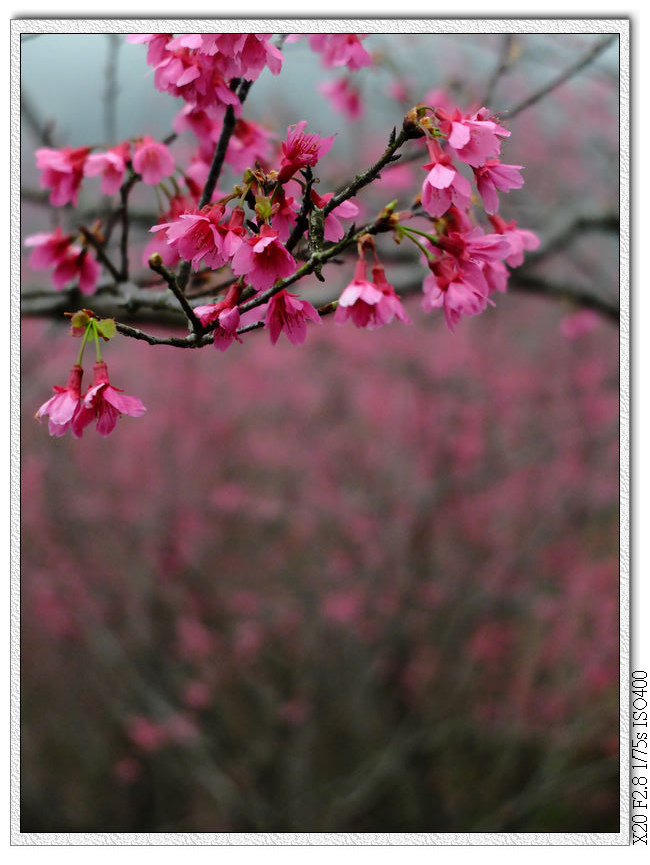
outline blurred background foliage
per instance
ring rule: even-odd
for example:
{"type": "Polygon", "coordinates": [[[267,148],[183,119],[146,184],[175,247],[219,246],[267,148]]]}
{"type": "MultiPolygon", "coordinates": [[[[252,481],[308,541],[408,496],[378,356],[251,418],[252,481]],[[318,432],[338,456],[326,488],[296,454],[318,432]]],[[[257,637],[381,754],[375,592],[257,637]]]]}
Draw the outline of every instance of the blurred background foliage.
{"type": "MultiPolygon", "coordinates": [[[[511,291],[479,318],[463,321],[452,337],[439,316],[421,314],[417,297],[407,303],[414,324],[367,332],[323,321],[299,348],[256,332],[224,354],[154,348],[122,338],[106,348],[112,380],[148,405],[144,419],[124,418],[108,440],[87,432],[82,441],[50,438],[32,417],[75,358],[76,349],[61,318],[24,318],[22,330],[21,788],[23,832],[522,832],[612,832],[619,831],[618,328],[608,317],[582,314],[570,301],[526,294],[513,273],[511,291]]],[[[244,112],[283,133],[287,124],[306,119],[324,134],[340,131],[320,177],[330,190],[375,158],[409,106],[439,87],[462,106],[479,102],[504,57],[510,64],[493,88],[491,110],[512,108],[603,39],[592,35],[418,35],[373,35],[365,42],[378,64],[356,75],[368,109],[354,124],[334,114],[316,86],[324,74],[303,43],[285,45],[285,70],[253,86],[244,112]],[[388,84],[397,73],[405,99],[391,97],[388,84]]],[[[539,233],[543,247],[523,270],[545,284],[581,290],[614,304],[618,293],[618,66],[615,45],[569,82],[513,119],[505,159],[525,166],[525,189],[505,197],[501,215],[539,233]]],[[[58,145],[140,134],[165,135],[179,106],[152,88],[142,48],[105,36],[42,35],[23,44],[23,234],[50,229],[51,216],[39,201],[33,155],[46,129],[58,145]],[[115,116],[105,111],[105,68],[110,57],[118,63],[115,116]]],[[[391,187],[390,171],[360,202],[369,209],[417,189],[421,161],[410,159],[413,185],[391,187]]],[[[397,287],[413,278],[413,265],[385,246],[387,274],[397,287]]],[[[346,283],[351,270],[345,263],[327,273],[334,294],[346,283]]],[[[24,287],[33,290],[45,281],[23,264],[24,287]]],[[[99,208],[85,191],[81,207],[99,208]]]]}

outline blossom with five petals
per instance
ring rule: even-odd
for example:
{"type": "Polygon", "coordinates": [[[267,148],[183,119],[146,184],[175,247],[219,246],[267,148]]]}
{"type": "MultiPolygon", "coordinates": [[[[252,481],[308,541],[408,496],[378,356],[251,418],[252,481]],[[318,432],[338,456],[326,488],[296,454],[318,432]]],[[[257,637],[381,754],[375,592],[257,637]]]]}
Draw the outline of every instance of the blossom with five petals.
{"type": "Polygon", "coordinates": [[[94,382],[82,399],[82,405],[76,417],[75,424],[80,431],[94,420],[96,421],[96,430],[100,435],[107,436],[113,431],[119,417],[124,414],[136,417],[140,417],[147,410],[139,399],[125,394],[122,390],[111,385],[109,378],[106,364],[102,361],[94,363],[94,382]]]}

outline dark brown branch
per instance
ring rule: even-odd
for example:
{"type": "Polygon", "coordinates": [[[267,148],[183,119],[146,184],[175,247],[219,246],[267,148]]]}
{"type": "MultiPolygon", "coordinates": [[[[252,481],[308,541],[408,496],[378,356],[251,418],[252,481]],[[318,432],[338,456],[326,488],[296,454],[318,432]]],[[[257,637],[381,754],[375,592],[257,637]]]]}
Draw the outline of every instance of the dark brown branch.
{"type": "Polygon", "coordinates": [[[201,324],[194,312],[183,292],[177,284],[176,276],[164,266],[159,255],[152,255],[149,260],[149,265],[152,270],[162,276],[181,306],[188,320],[195,335],[200,334],[203,329],[201,324]]]}
{"type": "Polygon", "coordinates": [[[147,342],[149,345],[166,345],[183,348],[200,348],[210,343],[212,340],[211,334],[206,334],[199,336],[192,334],[186,337],[158,337],[116,321],[116,328],[118,332],[125,336],[147,342]]]}
{"type": "Polygon", "coordinates": [[[424,134],[404,125],[396,137],[394,129],[387,147],[383,154],[371,167],[361,174],[357,175],[352,182],[328,201],[324,209],[324,215],[326,216],[342,203],[355,195],[359,190],[375,180],[385,166],[399,158],[395,153],[408,140],[420,137],[424,134]]]}
{"type": "Polygon", "coordinates": [[[301,208],[292,231],[285,245],[287,250],[291,252],[307,229],[309,224],[308,219],[312,204],[311,195],[311,191],[314,180],[313,173],[308,165],[303,173],[305,178],[306,183],[301,208]]]}
{"type": "MultiPolygon", "coordinates": [[[[233,107],[229,104],[226,109],[219,139],[217,143],[208,175],[198,204],[199,210],[210,202],[222,170],[229,143],[236,126],[236,119],[233,107]]],[[[241,105],[244,101],[253,82],[234,79],[231,83],[231,89],[235,91],[241,105]]],[[[184,291],[188,281],[191,269],[191,263],[184,261],[180,264],[176,279],[179,289],[184,291]]]]}
{"type": "Polygon", "coordinates": [[[528,253],[522,267],[527,271],[552,255],[562,252],[570,246],[584,233],[598,231],[619,234],[620,230],[620,220],[617,213],[605,213],[597,216],[581,216],[577,217],[561,231],[545,243],[543,247],[534,252],[528,253]]]}
{"type": "Polygon", "coordinates": [[[110,273],[117,282],[121,281],[121,274],[106,255],[104,248],[105,244],[101,242],[86,228],[80,224],[79,229],[82,235],[84,243],[89,244],[95,250],[97,259],[110,273]]]}

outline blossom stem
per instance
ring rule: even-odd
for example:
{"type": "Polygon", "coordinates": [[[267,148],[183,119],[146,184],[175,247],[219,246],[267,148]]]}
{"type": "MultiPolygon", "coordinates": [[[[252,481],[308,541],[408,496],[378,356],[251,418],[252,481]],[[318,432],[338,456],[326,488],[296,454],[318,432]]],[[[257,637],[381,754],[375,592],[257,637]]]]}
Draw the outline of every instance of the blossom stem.
{"type": "Polygon", "coordinates": [[[87,325],[83,336],[77,361],[77,365],[80,366],[82,365],[83,356],[86,344],[93,324],[93,319],[87,325]]]}
{"type": "Polygon", "coordinates": [[[96,359],[97,363],[101,363],[103,360],[101,351],[99,335],[95,318],[90,320],[90,327],[92,327],[94,342],[95,340],[96,352],[96,359]]]}
{"type": "Polygon", "coordinates": [[[428,260],[429,260],[433,257],[431,251],[429,250],[411,234],[413,232],[422,235],[429,239],[432,242],[434,242],[431,236],[421,231],[414,229],[410,229],[400,225],[400,232],[412,242],[424,253],[428,260]]]}

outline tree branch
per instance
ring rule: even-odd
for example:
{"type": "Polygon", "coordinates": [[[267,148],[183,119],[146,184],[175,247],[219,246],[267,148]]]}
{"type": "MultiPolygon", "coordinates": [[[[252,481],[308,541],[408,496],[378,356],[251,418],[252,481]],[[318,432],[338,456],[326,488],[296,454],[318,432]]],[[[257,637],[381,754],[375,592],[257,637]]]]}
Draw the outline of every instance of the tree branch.
{"type": "Polygon", "coordinates": [[[591,63],[595,58],[619,38],[619,34],[613,34],[599,42],[588,51],[581,59],[567,69],[548,84],[529,96],[515,107],[503,113],[507,115],[507,119],[512,119],[526,109],[535,104],[558,87],[573,77],[585,67],[591,63]]]}

